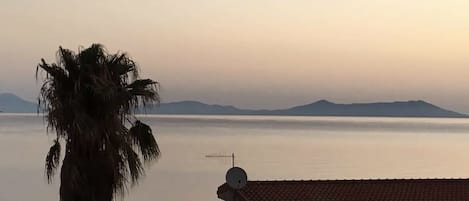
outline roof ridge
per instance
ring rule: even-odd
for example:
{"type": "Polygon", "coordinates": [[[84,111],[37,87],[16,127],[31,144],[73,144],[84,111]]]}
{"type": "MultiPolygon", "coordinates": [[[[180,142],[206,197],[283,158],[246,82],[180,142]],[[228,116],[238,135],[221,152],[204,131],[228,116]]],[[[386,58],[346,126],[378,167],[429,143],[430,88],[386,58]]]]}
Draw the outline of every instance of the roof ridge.
{"type": "Polygon", "coordinates": [[[372,178],[368,179],[321,179],[313,180],[315,179],[305,180],[251,180],[247,182],[265,182],[272,183],[287,182],[291,183],[300,182],[350,182],[361,181],[359,182],[368,181],[398,181],[407,181],[405,182],[411,181],[415,182],[424,181],[464,181],[469,180],[469,178],[375,178],[372,178]]]}

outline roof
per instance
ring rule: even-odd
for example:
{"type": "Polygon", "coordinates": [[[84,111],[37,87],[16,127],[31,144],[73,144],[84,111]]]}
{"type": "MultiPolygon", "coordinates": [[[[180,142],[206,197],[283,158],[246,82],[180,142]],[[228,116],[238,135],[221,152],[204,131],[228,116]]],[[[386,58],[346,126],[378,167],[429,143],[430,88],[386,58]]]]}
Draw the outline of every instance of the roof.
{"type": "MultiPolygon", "coordinates": [[[[239,190],[235,191],[235,197],[242,201],[469,201],[469,179],[386,179],[384,180],[323,180],[301,181],[249,181],[245,187],[239,190]]],[[[225,198],[227,192],[234,192],[226,183],[219,187],[217,193],[219,198],[225,198]]]]}

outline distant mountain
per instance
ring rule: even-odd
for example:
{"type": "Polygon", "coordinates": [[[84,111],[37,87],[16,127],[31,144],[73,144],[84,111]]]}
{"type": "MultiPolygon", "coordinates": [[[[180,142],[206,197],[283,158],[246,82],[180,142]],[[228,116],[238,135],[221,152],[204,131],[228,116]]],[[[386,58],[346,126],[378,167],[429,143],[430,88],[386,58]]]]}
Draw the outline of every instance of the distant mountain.
{"type": "Polygon", "coordinates": [[[0,93],[0,111],[6,113],[32,113],[37,112],[37,104],[35,103],[24,100],[14,94],[10,93],[0,93]]]}
{"type": "Polygon", "coordinates": [[[185,101],[169,103],[163,103],[157,107],[148,108],[143,113],[152,114],[200,114],[223,115],[276,115],[307,116],[366,116],[399,117],[467,117],[466,115],[441,108],[421,100],[417,101],[394,102],[382,103],[367,103],[339,104],[333,103],[326,100],[322,100],[310,104],[292,107],[287,109],[273,110],[251,110],[241,109],[231,106],[211,105],[195,101],[185,101]]]}
{"type": "Polygon", "coordinates": [[[146,113],[150,114],[154,113],[159,114],[197,114],[204,115],[202,114],[221,115],[237,115],[248,114],[251,110],[245,110],[239,109],[233,106],[211,105],[196,101],[178,101],[180,102],[162,103],[157,106],[147,107],[143,110],[141,110],[142,113],[146,113]]]}
{"type": "MultiPolygon", "coordinates": [[[[162,103],[157,106],[148,106],[139,110],[140,113],[153,114],[186,114],[209,115],[270,115],[313,116],[371,116],[394,117],[469,117],[463,114],[441,108],[424,101],[384,102],[386,103],[367,103],[339,104],[333,103],[326,100],[321,100],[310,104],[292,107],[287,109],[271,110],[254,110],[240,109],[233,106],[229,106],[213,104],[207,104],[196,101],[183,101],[166,103],[162,103]]],[[[38,104],[24,100],[13,94],[9,93],[0,93],[0,111],[7,113],[36,113],[38,104]]]]}
{"type": "Polygon", "coordinates": [[[338,104],[330,102],[326,100],[323,100],[306,105],[298,106],[283,110],[278,110],[272,111],[273,114],[288,115],[324,116],[376,116],[399,117],[467,117],[466,115],[441,108],[421,100],[417,101],[394,102],[380,103],[366,103],[344,104],[338,104]]]}

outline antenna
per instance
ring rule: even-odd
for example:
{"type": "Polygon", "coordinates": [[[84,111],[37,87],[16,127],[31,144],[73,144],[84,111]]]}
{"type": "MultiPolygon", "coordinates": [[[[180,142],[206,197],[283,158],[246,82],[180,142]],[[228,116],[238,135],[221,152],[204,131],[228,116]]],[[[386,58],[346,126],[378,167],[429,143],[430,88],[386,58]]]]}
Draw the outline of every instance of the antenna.
{"type": "Polygon", "coordinates": [[[232,160],[232,167],[235,167],[235,154],[233,153],[230,155],[207,155],[204,157],[209,158],[231,158],[232,160]]]}

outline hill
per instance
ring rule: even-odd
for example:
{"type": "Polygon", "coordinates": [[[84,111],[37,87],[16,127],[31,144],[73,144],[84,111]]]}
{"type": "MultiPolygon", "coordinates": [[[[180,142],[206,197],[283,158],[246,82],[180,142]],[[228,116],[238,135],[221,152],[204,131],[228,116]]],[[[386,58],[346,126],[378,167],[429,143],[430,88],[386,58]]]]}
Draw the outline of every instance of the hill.
{"type": "Polygon", "coordinates": [[[251,110],[241,109],[231,106],[211,105],[195,101],[185,101],[169,103],[162,103],[160,106],[146,109],[144,113],[153,114],[200,114],[223,115],[275,115],[306,116],[365,116],[398,117],[467,117],[466,115],[441,108],[421,100],[417,101],[392,102],[382,103],[367,103],[339,104],[333,103],[326,100],[322,100],[309,104],[292,107],[287,109],[273,110],[251,110]]]}
{"type": "Polygon", "coordinates": [[[273,111],[273,114],[289,115],[322,116],[376,116],[399,117],[466,117],[466,115],[444,109],[421,100],[417,101],[394,102],[380,103],[365,103],[343,104],[338,104],[330,102],[326,100],[323,100],[306,105],[298,106],[283,110],[279,110],[273,111]]]}
{"type": "Polygon", "coordinates": [[[202,115],[206,114],[215,115],[240,115],[249,113],[249,110],[245,110],[239,109],[233,106],[211,105],[196,101],[178,101],[180,102],[162,103],[158,106],[154,106],[148,107],[140,111],[143,113],[152,114],[195,114],[202,115]]]}
{"type": "Polygon", "coordinates": [[[0,93],[0,110],[1,112],[10,113],[33,113],[37,112],[37,104],[35,103],[24,100],[14,94],[10,93],[0,93]]]}
{"type": "MultiPolygon", "coordinates": [[[[166,103],[162,103],[158,106],[151,106],[139,109],[139,112],[149,114],[185,114],[208,115],[275,115],[306,116],[368,116],[391,117],[467,117],[467,115],[444,109],[427,102],[421,100],[415,101],[389,102],[379,103],[366,103],[338,104],[325,100],[322,100],[308,104],[285,109],[273,110],[254,110],[240,109],[233,106],[226,105],[208,104],[196,101],[183,101],[166,103]]],[[[15,95],[10,93],[0,93],[0,111],[8,113],[35,113],[37,110],[37,104],[32,102],[26,101],[15,95]]]]}

